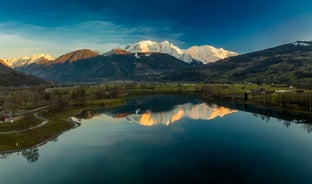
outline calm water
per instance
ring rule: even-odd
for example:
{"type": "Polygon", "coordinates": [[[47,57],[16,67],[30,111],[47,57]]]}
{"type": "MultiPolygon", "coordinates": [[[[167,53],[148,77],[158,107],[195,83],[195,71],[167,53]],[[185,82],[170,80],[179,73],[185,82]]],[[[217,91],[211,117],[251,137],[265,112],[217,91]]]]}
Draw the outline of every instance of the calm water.
{"type": "Polygon", "coordinates": [[[141,97],[129,101],[127,105],[115,109],[91,111],[85,112],[80,116],[82,125],[77,128],[63,134],[53,141],[38,148],[8,155],[2,155],[0,161],[0,183],[98,183],[257,183],[312,183],[312,141],[311,126],[307,124],[299,124],[289,120],[283,120],[265,115],[242,111],[234,109],[235,105],[227,106],[208,105],[193,97],[158,95],[157,96],[141,97]]]}

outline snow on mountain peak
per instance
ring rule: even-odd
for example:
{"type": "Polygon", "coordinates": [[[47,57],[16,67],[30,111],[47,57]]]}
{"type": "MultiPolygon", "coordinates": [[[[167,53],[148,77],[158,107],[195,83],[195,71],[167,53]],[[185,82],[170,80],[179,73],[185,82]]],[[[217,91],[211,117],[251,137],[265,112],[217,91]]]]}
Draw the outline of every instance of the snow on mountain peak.
{"type": "Polygon", "coordinates": [[[19,59],[21,60],[29,60],[31,58],[28,56],[24,56],[19,59]]]}
{"type": "Polygon", "coordinates": [[[226,50],[222,48],[220,48],[218,49],[212,46],[208,45],[203,45],[205,46],[193,46],[183,52],[189,55],[193,58],[202,62],[205,64],[217,61],[221,59],[227,58],[229,57],[238,55],[238,53],[226,50]]]}
{"type": "Polygon", "coordinates": [[[311,45],[305,42],[300,41],[296,41],[296,42],[291,43],[295,46],[299,46],[306,47],[311,45]]]}
{"type": "Polygon", "coordinates": [[[40,61],[51,61],[56,59],[48,54],[36,54],[30,57],[28,56],[24,56],[18,59],[14,58],[13,59],[9,59],[5,60],[8,65],[13,68],[20,67],[24,67],[37,62],[40,61]]]}
{"type": "Polygon", "coordinates": [[[48,61],[51,61],[56,59],[48,54],[35,54],[37,55],[33,55],[29,60],[28,65],[32,63],[34,63],[40,60],[44,59],[48,61]]]}
{"type": "Polygon", "coordinates": [[[125,49],[126,50],[133,53],[142,52],[146,52],[165,53],[173,56],[185,62],[189,63],[193,61],[193,59],[188,55],[184,54],[184,53],[182,50],[170,43],[166,40],[159,43],[160,42],[157,42],[149,40],[145,40],[136,43],[132,45],[129,44],[125,49]]]}
{"type": "Polygon", "coordinates": [[[168,44],[169,45],[170,44],[168,40],[165,40],[160,43],[162,44],[168,44]]]}
{"type": "Polygon", "coordinates": [[[183,50],[174,45],[168,41],[166,40],[161,42],[157,42],[149,40],[145,40],[136,43],[132,45],[130,44],[124,49],[126,50],[133,53],[142,52],[148,52],[165,53],[173,56],[187,63],[191,63],[194,60],[200,61],[204,64],[217,61],[221,59],[227,58],[229,57],[239,55],[235,52],[233,52],[220,48],[218,49],[212,46],[207,45],[201,46],[195,46],[188,48],[190,49],[183,50]]]}

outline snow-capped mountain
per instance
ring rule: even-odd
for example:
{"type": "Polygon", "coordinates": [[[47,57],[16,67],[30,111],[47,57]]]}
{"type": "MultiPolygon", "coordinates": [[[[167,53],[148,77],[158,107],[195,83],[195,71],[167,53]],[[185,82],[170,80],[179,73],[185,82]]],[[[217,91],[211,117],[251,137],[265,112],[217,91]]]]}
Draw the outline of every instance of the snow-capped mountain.
{"type": "Polygon", "coordinates": [[[221,59],[227,58],[233,56],[237,56],[238,54],[238,53],[226,50],[225,50],[222,48],[217,49],[217,48],[207,45],[203,45],[205,46],[193,46],[183,52],[189,55],[193,58],[202,62],[205,64],[217,61],[221,59]]]}
{"type": "Polygon", "coordinates": [[[1,65],[8,66],[6,62],[4,60],[0,59],[0,67],[1,65]]]}
{"type": "Polygon", "coordinates": [[[55,60],[55,58],[48,54],[36,54],[32,56],[31,57],[27,56],[22,57],[18,59],[14,58],[13,59],[9,59],[5,60],[6,64],[12,68],[23,67],[25,67],[29,65],[40,61],[42,62],[46,62],[55,60]]]}
{"type": "Polygon", "coordinates": [[[302,41],[295,41],[297,42],[293,42],[292,45],[297,46],[307,47],[310,46],[310,43],[302,41]]]}
{"type": "Polygon", "coordinates": [[[187,63],[191,63],[193,60],[193,58],[186,54],[180,49],[167,41],[158,42],[147,40],[143,41],[141,41],[134,44],[133,45],[129,44],[125,49],[126,50],[133,53],[141,52],[148,53],[146,52],[161,53],[165,53],[173,56],[187,63]]]}
{"type": "Polygon", "coordinates": [[[133,45],[129,44],[125,49],[126,50],[133,53],[142,52],[149,52],[164,53],[169,54],[187,63],[191,63],[193,60],[197,60],[205,64],[229,57],[239,55],[235,52],[229,51],[222,48],[217,49],[217,48],[208,45],[200,46],[195,46],[191,47],[188,49],[184,50],[179,48],[171,43],[167,41],[158,42],[147,40],[143,41],[141,41],[134,44],[133,45]]]}

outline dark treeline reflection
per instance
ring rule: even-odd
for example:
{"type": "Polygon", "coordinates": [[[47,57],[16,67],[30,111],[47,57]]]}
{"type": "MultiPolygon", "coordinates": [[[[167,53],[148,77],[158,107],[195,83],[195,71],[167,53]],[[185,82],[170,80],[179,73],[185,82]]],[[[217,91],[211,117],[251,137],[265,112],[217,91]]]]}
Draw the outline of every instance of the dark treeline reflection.
{"type": "MultiPolygon", "coordinates": [[[[39,154],[39,150],[36,148],[31,148],[29,149],[21,151],[23,152],[18,152],[17,155],[21,154],[21,156],[25,158],[29,163],[33,163],[37,161],[38,161],[40,155],[39,154]]],[[[15,153],[2,153],[4,154],[0,154],[0,159],[6,159],[11,155],[15,153]]]]}
{"type": "Polygon", "coordinates": [[[271,117],[276,118],[284,124],[286,128],[287,128],[293,124],[302,124],[302,126],[301,127],[309,133],[312,132],[312,115],[310,114],[301,113],[280,109],[276,109],[268,107],[260,106],[254,104],[250,104],[238,102],[222,101],[210,101],[205,103],[210,104],[216,104],[221,105],[228,108],[235,109],[252,113],[255,117],[261,118],[264,121],[269,121],[271,117]]]}
{"type": "Polygon", "coordinates": [[[39,150],[36,148],[30,148],[32,149],[22,151],[21,155],[25,158],[26,158],[28,162],[32,163],[38,161],[39,157],[39,150]]]}

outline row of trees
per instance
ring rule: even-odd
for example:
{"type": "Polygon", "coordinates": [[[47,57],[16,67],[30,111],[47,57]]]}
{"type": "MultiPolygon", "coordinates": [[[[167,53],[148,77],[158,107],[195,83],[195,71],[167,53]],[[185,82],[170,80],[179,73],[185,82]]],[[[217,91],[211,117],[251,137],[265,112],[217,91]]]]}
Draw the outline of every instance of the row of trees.
{"type": "Polygon", "coordinates": [[[302,91],[292,92],[281,92],[267,91],[264,89],[255,90],[255,91],[236,92],[235,89],[232,89],[226,86],[216,86],[204,85],[196,92],[200,93],[203,98],[208,99],[219,99],[224,100],[222,99],[237,100],[246,100],[266,105],[272,105],[289,108],[300,108],[306,111],[312,111],[312,92],[310,91],[306,92],[302,91]]]}
{"type": "MultiPolygon", "coordinates": [[[[81,107],[87,104],[90,100],[110,98],[115,98],[133,93],[133,94],[140,93],[148,93],[154,89],[169,90],[176,90],[177,93],[182,93],[185,89],[185,85],[177,84],[174,85],[170,84],[144,83],[126,83],[122,84],[110,84],[94,86],[78,86],[74,87],[50,89],[38,88],[19,89],[13,88],[8,88],[0,89],[0,111],[14,115],[22,111],[33,109],[41,106],[50,105],[52,111],[62,110],[66,109],[70,103],[81,107]]],[[[235,100],[246,100],[268,105],[274,105],[282,107],[293,108],[299,107],[312,112],[312,92],[308,92],[276,93],[262,89],[246,93],[247,89],[240,89],[225,85],[203,85],[195,90],[195,93],[199,93],[204,99],[235,100]]]]}
{"type": "Polygon", "coordinates": [[[6,88],[1,90],[0,91],[0,108],[3,112],[10,113],[14,116],[18,111],[19,110],[26,110],[36,106],[39,106],[45,103],[44,96],[44,89],[42,88],[23,89],[13,88],[6,88]]]}

